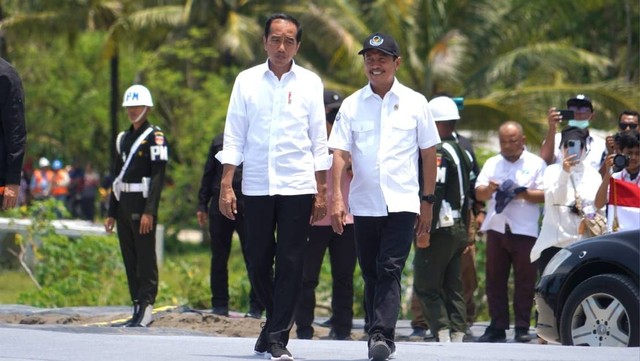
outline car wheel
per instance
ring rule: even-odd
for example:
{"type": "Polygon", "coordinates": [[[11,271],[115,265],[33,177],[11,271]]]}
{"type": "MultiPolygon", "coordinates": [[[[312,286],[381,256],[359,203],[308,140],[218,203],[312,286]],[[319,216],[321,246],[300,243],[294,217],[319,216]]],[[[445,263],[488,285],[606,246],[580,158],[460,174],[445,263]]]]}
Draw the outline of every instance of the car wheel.
{"type": "Polygon", "coordinates": [[[592,277],[579,284],[570,294],[562,310],[560,321],[560,337],[563,345],[610,346],[638,346],[640,338],[639,333],[639,293],[638,286],[627,276],[616,274],[604,274],[592,277]]]}

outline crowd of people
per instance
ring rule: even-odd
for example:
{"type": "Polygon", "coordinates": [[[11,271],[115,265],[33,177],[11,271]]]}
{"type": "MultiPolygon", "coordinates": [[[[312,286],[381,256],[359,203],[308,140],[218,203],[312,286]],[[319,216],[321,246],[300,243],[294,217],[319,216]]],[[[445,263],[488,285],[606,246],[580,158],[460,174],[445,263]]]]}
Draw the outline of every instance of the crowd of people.
{"type": "MultiPolygon", "coordinates": [[[[528,150],[522,125],[510,119],[498,128],[500,151],[480,168],[469,140],[454,131],[463,106],[459,100],[443,95],[429,100],[400,84],[394,76],[401,64],[400,47],[391,36],[377,32],[365,39],[361,52],[368,84],[348,97],[325,89],[323,105],[318,77],[299,67],[293,59],[301,42],[300,24],[288,15],[276,14],[267,22],[263,39],[268,62],[240,73],[234,85],[224,133],[218,137],[218,150],[211,149],[204,174],[218,167],[218,176],[203,177],[198,217],[203,225],[217,194],[206,189],[217,188],[221,216],[234,221],[244,217],[245,230],[238,230],[255,298],[247,315],[261,302],[267,317],[255,346],[255,353],[268,353],[272,360],[294,360],[287,347],[291,327],[295,322],[297,338],[308,339],[314,337],[315,290],[322,261],[328,249],[332,276],[331,316],[325,325],[331,327],[330,337],[341,340],[350,339],[353,313],[353,271],[357,259],[364,281],[365,330],[369,336],[368,359],[380,361],[393,357],[396,349],[395,327],[400,305],[400,280],[411,246],[415,246],[412,315],[413,339],[434,339],[440,342],[461,342],[469,340],[469,327],[476,319],[473,297],[478,283],[475,265],[475,241],[479,233],[486,239],[486,294],[491,321],[484,334],[474,340],[480,342],[506,342],[506,332],[513,324],[515,342],[529,342],[535,281],[557,250],[592,235],[589,221],[603,218],[607,205],[610,231],[640,228],[637,210],[620,200],[638,197],[638,112],[625,110],[619,117],[620,132],[604,140],[588,132],[595,111],[590,97],[580,94],[567,100],[567,112],[552,107],[547,111],[548,133],[538,155],[528,150]],[[512,300],[514,320],[510,320],[509,275],[513,267],[515,276],[512,300]],[[327,164],[328,151],[333,159],[327,164]]],[[[212,258],[212,312],[227,314],[226,266],[230,234],[221,237],[212,222],[212,241],[224,243],[223,253],[212,258]],[[214,277],[226,278],[214,287],[214,277]],[[215,275],[213,269],[226,270],[215,275]]]]}
{"type": "MultiPolygon", "coordinates": [[[[415,246],[412,310],[412,338],[452,342],[468,341],[469,327],[475,320],[474,294],[478,283],[475,265],[475,241],[478,234],[486,235],[486,297],[491,321],[479,342],[506,342],[506,331],[513,325],[516,342],[529,342],[535,281],[557,251],[597,233],[599,220],[611,232],[640,228],[640,176],[638,111],[626,110],[618,116],[618,133],[603,139],[588,131],[595,112],[594,102],[583,93],[566,100],[567,111],[550,107],[547,112],[548,131],[538,154],[529,151],[522,125],[514,120],[505,121],[498,129],[500,151],[480,167],[469,141],[455,131],[464,104],[444,94],[430,100],[399,82],[395,76],[403,61],[399,44],[389,35],[377,32],[365,39],[360,53],[368,83],[346,98],[336,91],[325,90],[319,76],[294,62],[303,35],[299,21],[282,12],[268,17],[262,39],[268,60],[238,74],[232,90],[224,131],[212,141],[200,186],[197,219],[202,228],[209,223],[212,251],[210,278],[212,313],[229,316],[228,263],[233,233],[238,233],[251,285],[247,317],[266,318],[253,350],[274,360],[294,360],[287,347],[292,326],[296,323],[298,339],[314,338],[315,289],[326,250],[330,258],[332,281],[332,315],[327,323],[335,340],[351,339],[354,295],[353,274],[358,261],[364,281],[364,304],[368,359],[378,361],[393,357],[396,350],[396,324],[401,304],[401,279],[411,248],[415,246]],[[514,272],[512,324],[508,291],[511,268],[514,272]]],[[[147,121],[154,103],[148,88],[136,84],[126,91],[122,102],[132,125],[117,137],[117,177],[102,184],[92,165],[66,166],[59,160],[39,159],[37,169],[23,173],[21,203],[53,197],[65,203],[74,216],[93,220],[101,186],[112,189],[104,225],[107,232],[118,231],[134,314],[122,327],[149,326],[159,285],[154,242],[159,203],[169,152],[164,132],[147,121]]],[[[10,195],[14,190],[0,181],[0,188],[10,195]]]]}
{"type": "Polygon", "coordinates": [[[61,159],[55,159],[51,161],[46,157],[40,157],[36,163],[29,160],[22,169],[19,190],[17,205],[28,205],[35,201],[41,201],[52,198],[58,200],[64,205],[72,218],[95,221],[98,215],[103,218],[106,213],[108,194],[110,186],[108,177],[102,177],[94,168],[90,161],[83,165],[79,164],[65,164],[61,159]]]}

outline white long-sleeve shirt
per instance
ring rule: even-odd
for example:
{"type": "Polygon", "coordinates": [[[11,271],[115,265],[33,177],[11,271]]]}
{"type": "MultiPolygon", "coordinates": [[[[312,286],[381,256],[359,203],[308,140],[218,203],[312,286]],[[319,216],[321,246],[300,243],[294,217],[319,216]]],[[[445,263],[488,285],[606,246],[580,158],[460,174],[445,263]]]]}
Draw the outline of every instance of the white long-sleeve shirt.
{"type": "MultiPolygon", "coordinates": [[[[581,221],[581,217],[571,211],[571,205],[575,204],[575,192],[570,177],[570,173],[564,171],[561,164],[553,164],[546,168],[543,179],[544,180],[545,198],[544,216],[540,233],[532,250],[530,256],[532,262],[538,259],[542,251],[551,247],[565,247],[583,238],[578,232],[578,227],[581,221]]],[[[571,173],[579,196],[582,200],[583,205],[587,202],[593,203],[602,178],[597,170],[583,161],[572,168],[571,173]]]]}
{"type": "Polygon", "coordinates": [[[293,195],[317,193],[315,172],[329,169],[331,165],[331,158],[328,152],[326,126],[323,98],[323,86],[321,80],[316,74],[293,63],[290,71],[284,74],[278,79],[265,63],[243,71],[237,76],[230,99],[225,126],[223,150],[215,156],[221,163],[237,165],[244,162],[243,169],[242,192],[246,195],[293,195]]]}

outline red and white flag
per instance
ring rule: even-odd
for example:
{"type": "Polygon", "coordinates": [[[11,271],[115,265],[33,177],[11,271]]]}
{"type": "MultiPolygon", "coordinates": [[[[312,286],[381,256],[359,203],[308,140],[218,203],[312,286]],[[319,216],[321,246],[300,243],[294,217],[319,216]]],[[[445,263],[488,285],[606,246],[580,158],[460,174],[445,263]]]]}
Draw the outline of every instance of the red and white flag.
{"type": "Polygon", "coordinates": [[[613,178],[610,179],[608,212],[608,226],[611,231],[616,213],[619,226],[619,231],[636,229],[640,229],[640,188],[637,184],[613,178]]]}

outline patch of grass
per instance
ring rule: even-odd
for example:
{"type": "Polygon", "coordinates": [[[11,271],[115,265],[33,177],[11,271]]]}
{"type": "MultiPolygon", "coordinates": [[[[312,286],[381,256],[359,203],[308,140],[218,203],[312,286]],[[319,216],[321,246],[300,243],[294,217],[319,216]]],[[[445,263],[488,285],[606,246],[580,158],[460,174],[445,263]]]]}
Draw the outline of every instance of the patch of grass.
{"type": "Polygon", "coordinates": [[[36,288],[34,284],[23,270],[19,269],[0,269],[0,304],[17,304],[18,296],[21,292],[34,291],[36,288]]]}

